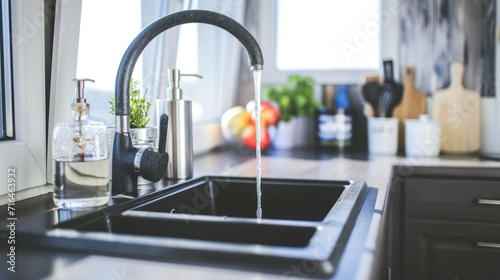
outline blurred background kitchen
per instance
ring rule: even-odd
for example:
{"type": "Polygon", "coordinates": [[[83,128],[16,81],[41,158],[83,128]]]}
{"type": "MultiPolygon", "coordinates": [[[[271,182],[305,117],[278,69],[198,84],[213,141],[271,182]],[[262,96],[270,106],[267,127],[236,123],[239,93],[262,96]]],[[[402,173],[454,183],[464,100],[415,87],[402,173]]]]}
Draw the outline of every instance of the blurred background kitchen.
{"type": "MultiPolygon", "coordinates": [[[[369,118],[395,117],[399,123],[399,137],[395,143],[383,142],[405,156],[404,125],[406,119],[420,119],[425,123],[441,117],[440,125],[453,125],[471,128],[458,148],[452,147],[448,155],[496,157],[500,152],[500,100],[497,96],[497,52],[498,46],[496,0],[449,1],[373,0],[334,1],[324,0],[169,0],[84,0],[13,2],[13,5],[32,5],[30,14],[24,17],[25,29],[24,37],[13,38],[15,43],[27,48],[35,41],[44,46],[30,46],[36,49],[24,62],[35,71],[22,77],[37,91],[25,96],[26,105],[16,104],[14,108],[25,115],[15,120],[26,124],[15,133],[26,141],[29,165],[35,171],[18,186],[34,186],[52,182],[50,138],[54,124],[70,120],[74,86],[72,79],[76,77],[95,79],[95,83],[87,86],[85,95],[92,106],[92,118],[112,127],[114,123],[109,101],[114,94],[116,72],[125,49],[142,28],[159,16],[187,9],[204,9],[222,13],[240,22],[255,36],[263,51],[265,63],[262,79],[264,100],[279,111],[277,119],[268,123],[264,129],[268,138],[263,144],[269,154],[290,150],[307,150],[332,155],[352,155],[369,154],[369,118]],[[450,102],[451,97],[435,104],[434,92],[443,91],[444,95],[452,82],[451,62],[461,62],[456,73],[457,86],[472,97],[450,102]],[[37,140],[29,136],[36,130],[37,140]],[[47,147],[48,151],[39,150],[36,146],[47,147]]],[[[244,130],[252,124],[253,77],[248,68],[247,57],[238,41],[225,31],[204,24],[187,24],[162,34],[147,47],[134,71],[134,79],[140,81],[141,90],[151,102],[148,125],[156,126],[154,100],[166,98],[167,69],[180,69],[182,73],[202,74],[204,79],[184,77],[181,83],[185,98],[193,101],[194,153],[200,155],[227,144],[238,153],[250,152],[253,148],[243,138],[249,134],[244,130]]],[[[4,138],[9,140],[9,111],[4,102],[4,138]]],[[[438,134],[437,151],[445,154],[438,134]]],[[[15,159],[11,162],[2,161],[2,165],[17,164],[15,159]]]]}

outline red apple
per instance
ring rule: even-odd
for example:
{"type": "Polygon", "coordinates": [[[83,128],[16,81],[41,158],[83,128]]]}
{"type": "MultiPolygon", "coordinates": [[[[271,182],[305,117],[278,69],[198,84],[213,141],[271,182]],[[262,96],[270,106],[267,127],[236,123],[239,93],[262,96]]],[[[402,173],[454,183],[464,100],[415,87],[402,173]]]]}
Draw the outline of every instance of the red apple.
{"type": "MultiPolygon", "coordinates": [[[[256,129],[255,124],[251,124],[251,125],[246,126],[241,135],[241,140],[244,145],[248,148],[256,150],[256,129]]],[[[262,127],[261,130],[260,140],[261,142],[261,149],[265,149],[266,148],[270,145],[271,141],[268,131],[266,128],[262,127]]]]}
{"type": "Polygon", "coordinates": [[[275,102],[267,101],[262,101],[261,104],[261,121],[265,122],[266,126],[273,126],[277,125],[280,119],[281,115],[279,108],[279,107],[275,102]]]}
{"type": "MultiPolygon", "coordinates": [[[[275,102],[271,101],[261,101],[261,125],[265,127],[277,125],[280,119],[281,115],[279,108],[279,107],[275,102]]],[[[246,108],[247,112],[251,113],[252,115],[252,120],[256,121],[255,120],[255,102],[253,101],[249,101],[251,102],[247,103],[246,108]]]]}

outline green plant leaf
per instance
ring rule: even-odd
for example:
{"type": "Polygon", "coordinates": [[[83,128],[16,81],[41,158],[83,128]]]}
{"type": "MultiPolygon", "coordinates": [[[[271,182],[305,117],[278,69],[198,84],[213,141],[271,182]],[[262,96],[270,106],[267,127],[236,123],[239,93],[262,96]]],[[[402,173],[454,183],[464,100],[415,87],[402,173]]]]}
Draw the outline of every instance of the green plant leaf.
{"type": "Polygon", "coordinates": [[[281,119],[284,123],[290,121],[292,117],[305,116],[313,116],[315,109],[320,105],[313,100],[314,96],[314,79],[310,77],[303,77],[299,75],[290,75],[284,85],[278,86],[266,86],[263,91],[264,93],[263,98],[269,100],[273,100],[279,105],[281,112],[281,119]]]}
{"type": "MultiPolygon", "coordinates": [[[[130,124],[131,128],[142,128],[146,126],[150,119],[148,116],[148,112],[150,108],[151,104],[150,99],[146,97],[147,91],[147,87],[143,96],[141,92],[139,85],[139,81],[131,79],[130,84],[130,124]]],[[[112,96],[110,102],[110,113],[114,115],[115,113],[115,101],[112,96]]]]}

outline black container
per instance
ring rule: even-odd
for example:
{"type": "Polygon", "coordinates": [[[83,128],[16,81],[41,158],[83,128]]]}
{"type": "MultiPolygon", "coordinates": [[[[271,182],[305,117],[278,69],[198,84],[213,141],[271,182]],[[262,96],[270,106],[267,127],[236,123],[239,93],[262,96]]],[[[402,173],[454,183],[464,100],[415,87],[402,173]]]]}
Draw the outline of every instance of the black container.
{"type": "MultiPolygon", "coordinates": [[[[363,112],[363,105],[361,96],[360,87],[355,85],[349,85],[347,90],[350,106],[346,109],[344,109],[344,114],[351,117],[352,127],[352,136],[350,141],[350,145],[344,147],[341,151],[350,152],[363,152],[367,151],[367,120],[363,112]]],[[[325,140],[319,137],[320,129],[320,125],[325,123],[325,121],[333,122],[333,117],[339,112],[335,102],[336,85],[323,85],[322,104],[323,106],[317,109],[315,113],[315,146],[317,150],[327,153],[339,153],[340,151],[338,145],[334,139],[325,140]]]]}

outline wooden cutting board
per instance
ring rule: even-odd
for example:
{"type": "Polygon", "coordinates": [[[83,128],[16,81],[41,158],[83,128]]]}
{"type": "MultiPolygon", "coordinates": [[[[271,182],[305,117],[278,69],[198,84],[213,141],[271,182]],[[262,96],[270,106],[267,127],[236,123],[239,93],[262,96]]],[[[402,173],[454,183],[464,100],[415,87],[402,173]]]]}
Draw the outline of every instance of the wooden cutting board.
{"type": "Polygon", "coordinates": [[[479,92],[464,88],[462,83],[464,70],[464,65],[460,62],[452,62],[450,66],[450,71],[451,83],[449,87],[435,92],[433,99],[433,118],[441,122],[441,151],[448,153],[460,154],[477,152],[480,148],[481,106],[481,97],[479,92]]]}
{"type": "Polygon", "coordinates": [[[414,87],[415,67],[403,67],[403,79],[404,87],[403,96],[400,104],[394,109],[393,116],[399,119],[398,140],[398,145],[399,149],[404,149],[405,145],[405,132],[404,119],[418,119],[419,115],[426,114],[427,101],[426,100],[426,95],[414,87]]]}

